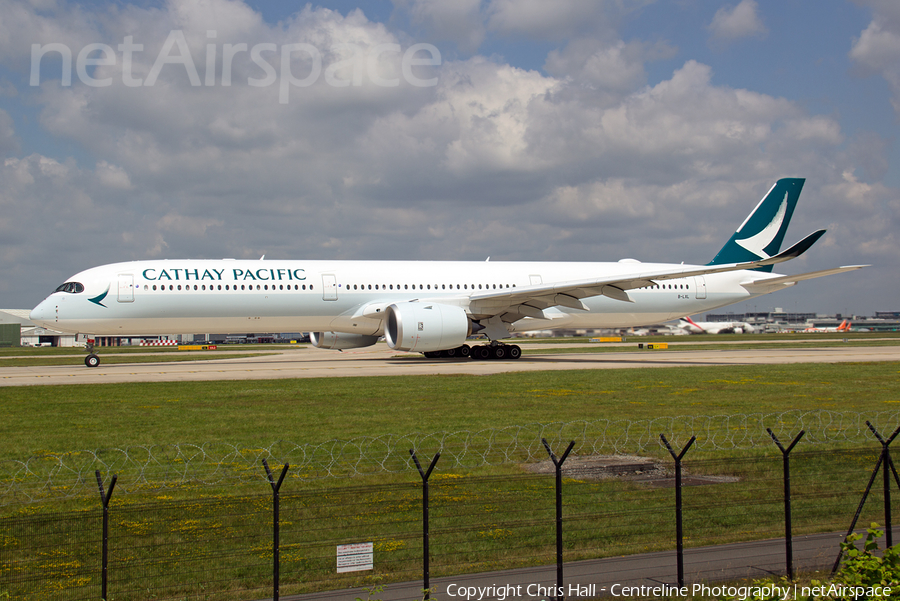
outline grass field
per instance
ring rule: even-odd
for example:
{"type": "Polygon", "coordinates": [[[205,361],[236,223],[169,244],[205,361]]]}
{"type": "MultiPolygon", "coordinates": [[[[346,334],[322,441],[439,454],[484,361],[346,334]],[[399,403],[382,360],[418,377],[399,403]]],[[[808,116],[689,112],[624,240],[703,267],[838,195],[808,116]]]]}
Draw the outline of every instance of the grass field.
{"type": "Polygon", "coordinates": [[[22,458],[38,452],[106,448],[131,445],[221,441],[246,445],[266,445],[278,440],[313,442],[358,436],[491,428],[536,422],[782,412],[791,409],[822,409],[864,411],[900,410],[900,363],[863,363],[766,366],[743,366],[541,372],[479,376],[440,376],[161,383],[3,388],[0,406],[0,459],[22,458]]]}

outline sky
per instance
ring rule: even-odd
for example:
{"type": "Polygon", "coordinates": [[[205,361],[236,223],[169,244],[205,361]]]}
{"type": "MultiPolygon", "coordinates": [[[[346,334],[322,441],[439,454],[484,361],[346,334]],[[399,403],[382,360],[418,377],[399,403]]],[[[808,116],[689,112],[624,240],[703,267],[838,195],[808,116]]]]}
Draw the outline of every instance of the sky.
{"type": "Polygon", "coordinates": [[[900,4],[894,0],[786,0],[778,3],[627,0],[389,0],[299,3],[263,0],[118,1],[0,0],[0,308],[31,308],[77,271],[116,261],[193,258],[499,260],[709,262],[777,178],[807,178],[784,247],[821,227],[829,231],[809,252],[775,270],[788,275],[855,263],[871,268],[801,283],[791,289],[730,307],[734,312],[775,310],[868,315],[900,309],[900,4]]]}

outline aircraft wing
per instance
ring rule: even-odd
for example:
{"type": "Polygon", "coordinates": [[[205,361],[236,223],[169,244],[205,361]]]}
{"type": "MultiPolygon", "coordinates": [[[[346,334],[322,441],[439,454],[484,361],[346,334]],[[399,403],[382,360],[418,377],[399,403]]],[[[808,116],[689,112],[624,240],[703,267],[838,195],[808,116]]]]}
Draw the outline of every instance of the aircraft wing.
{"type": "Polygon", "coordinates": [[[653,285],[661,281],[733,271],[748,270],[779,263],[795,258],[807,250],[824,234],[826,230],[818,230],[783,252],[766,259],[738,263],[703,266],[687,266],[655,271],[638,272],[573,281],[542,284],[481,293],[470,297],[470,312],[476,315],[503,315],[503,321],[509,323],[525,317],[544,318],[543,309],[558,306],[576,309],[587,310],[581,299],[601,295],[625,302],[633,302],[627,294],[627,290],[653,285]]]}

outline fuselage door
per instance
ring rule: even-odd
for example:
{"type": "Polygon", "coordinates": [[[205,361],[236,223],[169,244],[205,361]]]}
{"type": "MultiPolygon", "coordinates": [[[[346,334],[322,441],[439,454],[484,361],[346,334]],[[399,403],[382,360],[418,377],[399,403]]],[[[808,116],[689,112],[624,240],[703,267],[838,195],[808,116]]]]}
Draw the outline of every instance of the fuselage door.
{"type": "Polygon", "coordinates": [[[328,301],[337,301],[337,291],[336,276],[332,274],[323,274],[323,300],[328,301]]]}
{"type": "Polygon", "coordinates": [[[695,283],[696,295],[696,299],[707,299],[707,289],[705,279],[703,276],[694,276],[695,283]]]}
{"type": "Polygon", "coordinates": [[[542,279],[541,275],[537,274],[533,274],[529,276],[530,278],[530,284],[533,285],[541,285],[542,283],[542,279]]]}
{"type": "Polygon", "coordinates": [[[133,274],[118,274],[118,302],[122,303],[134,301],[134,279],[133,274]]]}

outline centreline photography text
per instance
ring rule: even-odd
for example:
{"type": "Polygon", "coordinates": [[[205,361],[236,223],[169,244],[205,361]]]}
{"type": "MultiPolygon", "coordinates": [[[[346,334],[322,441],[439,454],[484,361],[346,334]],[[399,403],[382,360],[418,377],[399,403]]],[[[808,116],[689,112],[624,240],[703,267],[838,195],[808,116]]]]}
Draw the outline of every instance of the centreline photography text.
{"type": "Polygon", "coordinates": [[[824,584],[816,586],[765,584],[739,585],[713,585],[698,583],[690,586],[660,585],[630,585],[614,584],[608,587],[595,584],[572,583],[562,587],[534,583],[530,584],[499,584],[484,586],[467,586],[450,583],[445,590],[446,597],[468,601],[478,601],[495,600],[499,601],[534,600],[546,600],[562,598],[581,598],[586,599],[598,597],[631,598],[664,597],[682,597],[697,596],[719,598],[727,597],[742,600],[750,598],[776,598],[785,600],[814,596],[821,596],[833,598],[874,598],[889,597],[892,592],[892,587],[876,586],[852,586],[840,584],[824,584]]]}

